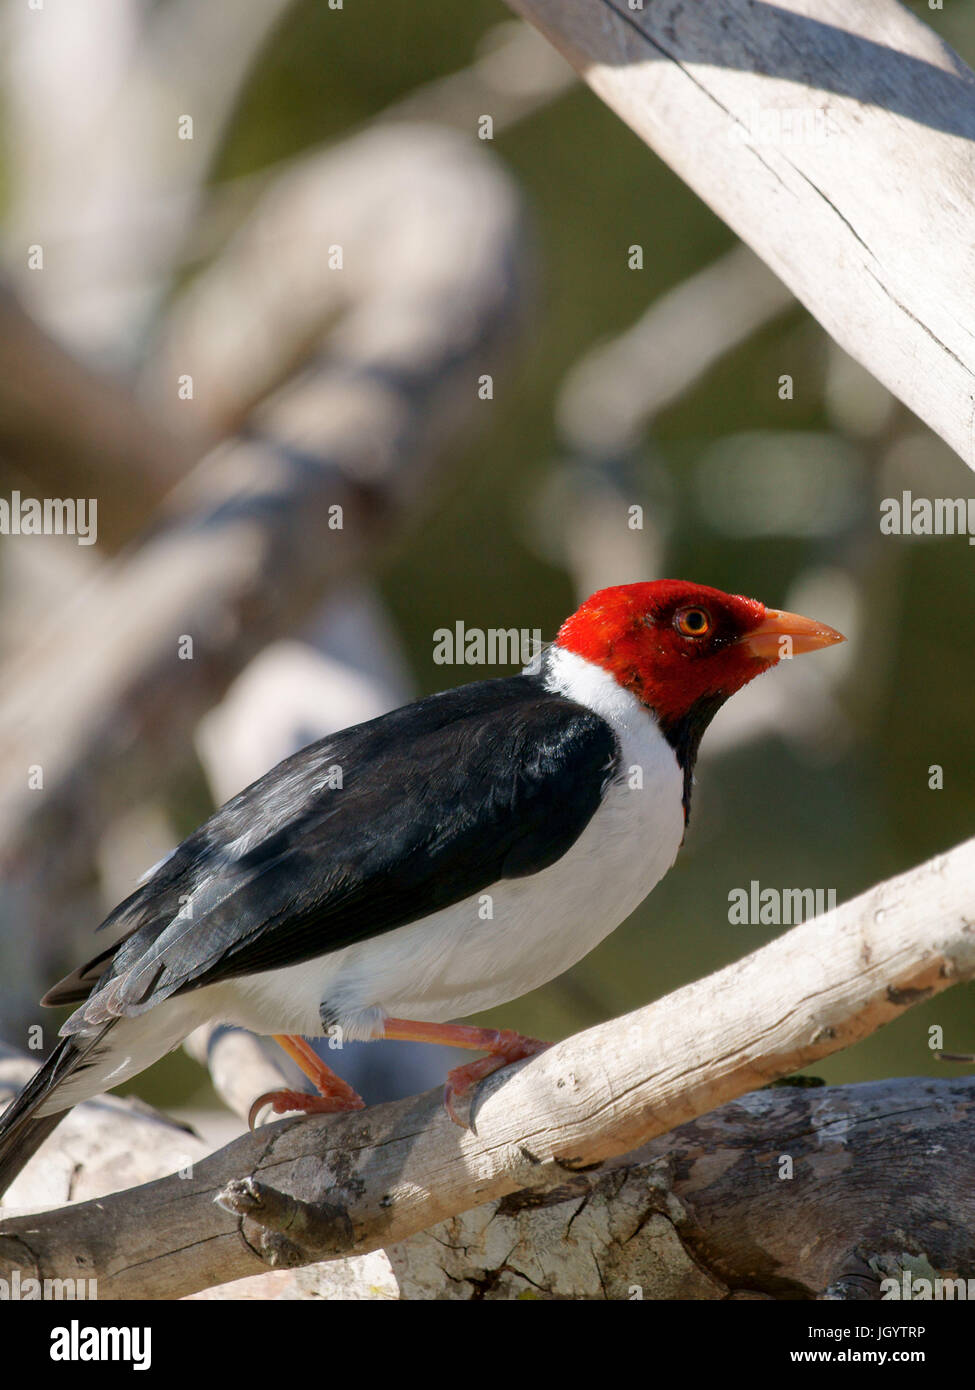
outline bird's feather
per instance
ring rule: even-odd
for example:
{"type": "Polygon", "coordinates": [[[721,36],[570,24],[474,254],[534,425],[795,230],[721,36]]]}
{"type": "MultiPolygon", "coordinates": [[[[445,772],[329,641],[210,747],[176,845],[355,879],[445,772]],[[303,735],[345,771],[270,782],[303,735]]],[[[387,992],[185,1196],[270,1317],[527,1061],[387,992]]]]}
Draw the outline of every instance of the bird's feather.
{"type": "Polygon", "coordinates": [[[105,923],[126,932],[121,941],[51,991],[48,1003],[76,998],[102,968],[87,1004],[62,1031],[84,1031],[115,1017],[136,1015],[175,993],[239,976],[299,963],[412,922],[486,889],[500,880],[532,874],[553,864],[571,847],[595,812],[619,757],[614,732],[600,716],[523,675],[454,689],[337,734],[288,759],[227,804],[181,845],[105,923]]]}

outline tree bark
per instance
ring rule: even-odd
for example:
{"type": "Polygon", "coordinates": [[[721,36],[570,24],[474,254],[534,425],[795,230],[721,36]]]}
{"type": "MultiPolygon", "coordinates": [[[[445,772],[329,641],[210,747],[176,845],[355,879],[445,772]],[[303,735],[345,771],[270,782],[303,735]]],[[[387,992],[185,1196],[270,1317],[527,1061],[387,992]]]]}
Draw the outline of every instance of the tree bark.
{"type": "MultiPolygon", "coordinates": [[[[973,840],[791,931],[741,961],[622,1019],[588,1030],[488,1079],[477,1091],[466,1131],[447,1118],[439,1091],[349,1115],[281,1121],[241,1138],[182,1174],[69,1208],[0,1222],[0,1260],[23,1265],[27,1249],[34,1267],[50,1276],[76,1259],[99,1284],[99,1297],[175,1297],[272,1267],[287,1268],[387,1248],[466,1211],[522,1190],[546,1192],[719,1106],[854,1042],[949,985],[975,975],[975,844],[973,840]]],[[[967,1217],[953,1237],[962,1256],[970,1250],[967,1217]]],[[[833,1260],[829,1279],[846,1277],[833,1260]]]]}
{"type": "Polygon", "coordinates": [[[625,0],[508,0],[514,10],[537,26],[578,70],[592,89],[758,253],[836,340],[954,448],[969,466],[975,466],[975,278],[970,249],[975,203],[970,150],[975,134],[975,75],[928,27],[893,0],[780,0],[776,5],[749,0],[657,0],[632,10],[625,0]]]}

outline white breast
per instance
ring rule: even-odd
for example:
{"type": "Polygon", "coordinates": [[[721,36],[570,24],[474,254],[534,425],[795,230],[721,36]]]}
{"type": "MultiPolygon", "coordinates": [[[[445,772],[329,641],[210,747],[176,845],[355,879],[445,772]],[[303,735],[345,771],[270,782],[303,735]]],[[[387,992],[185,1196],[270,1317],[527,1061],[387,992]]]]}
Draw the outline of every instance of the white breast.
{"type": "Polygon", "coordinates": [[[619,772],[596,813],[573,847],[551,867],[529,877],[499,882],[488,894],[465,900],[419,921],[305,964],[246,977],[204,990],[216,1015],[259,1032],[322,1033],[319,1009],[323,1001],[350,1041],[380,1035],[384,1016],[441,1022],[484,1010],[519,996],[556,977],[588,953],[632,912],[672,864],[683,837],[683,776],[675,755],[647,709],[605,672],[581,658],[555,648],[547,685],[594,710],[611,724],[622,749],[619,772]]]}

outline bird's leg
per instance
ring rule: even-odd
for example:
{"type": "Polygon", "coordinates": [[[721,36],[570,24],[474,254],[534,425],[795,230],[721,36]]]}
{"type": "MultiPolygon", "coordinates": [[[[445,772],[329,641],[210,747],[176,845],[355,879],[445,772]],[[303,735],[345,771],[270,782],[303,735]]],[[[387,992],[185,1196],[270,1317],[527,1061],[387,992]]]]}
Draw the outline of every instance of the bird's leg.
{"type": "Polygon", "coordinates": [[[305,1039],[299,1036],[274,1034],[273,1038],[309,1078],[320,1093],[316,1096],[288,1089],[267,1092],[258,1097],[251,1106],[248,1117],[249,1127],[253,1130],[259,1111],[269,1103],[277,1115],[292,1111],[308,1113],[335,1113],[363,1109],[365,1103],[359,1095],[327,1066],[305,1039]]]}
{"type": "Polygon", "coordinates": [[[538,1054],[552,1045],[507,1029],[498,1030],[453,1024],[438,1024],[391,1018],[386,1018],[384,1027],[383,1038],[431,1043],[487,1052],[487,1056],[474,1062],[452,1069],[448,1074],[444,1096],[444,1105],[451,1119],[457,1124],[466,1127],[454,1110],[453,1100],[466,1096],[477,1083],[508,1064],[538,1054]]]}

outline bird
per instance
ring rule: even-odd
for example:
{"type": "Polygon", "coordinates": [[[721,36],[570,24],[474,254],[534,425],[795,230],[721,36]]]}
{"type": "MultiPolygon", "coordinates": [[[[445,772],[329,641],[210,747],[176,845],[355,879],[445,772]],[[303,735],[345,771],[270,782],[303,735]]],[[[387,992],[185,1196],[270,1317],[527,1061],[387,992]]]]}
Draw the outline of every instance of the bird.
{"type": "Polygon", "coordinates": [[[319,1058],[307,1038],[406,1039],[460,1046],[486,1055],[448,1073],[445,1100],[450,1116],[484,1077],[549,1045],[520,1034],[454,1022],[506,1003],[564,973],[625,920],[669,870],[686,835],[697,752],[707,726],[726,699],[781,660],[845,640],[833,627],[689,580],[658,580],[605,587],[585,600],[523,671],[448,689],[321,739],[289,757],[227,802],[165,858],[102,923],[117,939],[46,993],[43,1005],[76,1005],[48,1058],[0,1118],[0,1194],[71,1107],[142,1072],[203,1023],[220,1022],[274,1037],[316,1086],[316,1094],[283,1089],[257,1098],[250,1117],[267,1104],[276,1112],[333,1113],[362,1109],[364,1100],[319,1058]]]}

